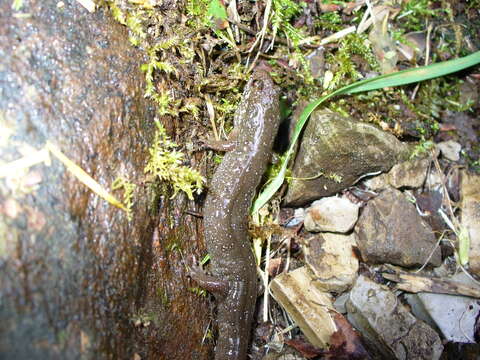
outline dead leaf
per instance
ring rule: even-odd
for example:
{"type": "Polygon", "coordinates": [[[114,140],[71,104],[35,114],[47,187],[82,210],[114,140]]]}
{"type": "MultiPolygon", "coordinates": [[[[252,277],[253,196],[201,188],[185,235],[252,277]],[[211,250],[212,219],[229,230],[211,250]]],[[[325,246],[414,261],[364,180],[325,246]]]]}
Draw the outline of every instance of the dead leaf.
{"type": "Polygon", "coordinates": [[[443,124],[439,124],[439,131],[441,132],[456,131],[457,129],[455,125],[454,124],[442,123],[443,124]]]}
{"type": "Polygon", "coordinates": [[[282,258],[274,258],[269,260],[269,265],[267,270],[269,275],[273,277],[277,275],[281,272],[282,268],[282,258]]]}
{"type": "Polygon", "coordinates": [[[324,356],[324,359],[336,359],[334,360],[345,359],[352,360],[369,359],[369,355],[363,346],[360,338],[358,334],[347,320],[340,313],[334,313],[333,318],[338,330],[331,335],[330,342],[331,345],[328,351],[324,356]]]}
{"type": "Polygon", "coordinates": [[[320,349],[315,347],[309,343],[302,340],[292,339],[290,340],[285,340],[285,343],[290,346],[294,348],[304,356],[304,357],[308,359],[316,357],[323,354],[323,350],[320,349]]]}
{"type": "Polygon", "coordinates": [[[338,11],[341,8],[340,5],[334,4],[328,4],[320,3],[319,6],[322,13],[338,11]]]}

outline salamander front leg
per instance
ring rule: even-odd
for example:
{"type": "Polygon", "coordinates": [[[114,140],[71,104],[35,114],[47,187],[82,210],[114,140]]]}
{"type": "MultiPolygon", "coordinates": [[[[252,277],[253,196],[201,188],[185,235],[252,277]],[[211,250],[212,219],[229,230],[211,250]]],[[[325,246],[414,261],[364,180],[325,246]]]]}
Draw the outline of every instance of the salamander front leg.
{"type": "Polygon", "coordinates": [[[227,152],[231,151],[235,149],[236,140],[238,136],[238,131],[235,127],[230,133],[227,140],[217,140],[211,139],[204,141],[203,148],[206,149],[210,149],[215,150],[221,152],[227,152]]]}
{"type": "Polygon", "coordinates": [[[193,257],[190,266],[190,270],[188,275],[203,288],[213,294],[217,298],[224,298],[228,294],[229,288],[229,282],[223,279],[213,276],[206,274],[204,270],[198,264],[193,257]]]}

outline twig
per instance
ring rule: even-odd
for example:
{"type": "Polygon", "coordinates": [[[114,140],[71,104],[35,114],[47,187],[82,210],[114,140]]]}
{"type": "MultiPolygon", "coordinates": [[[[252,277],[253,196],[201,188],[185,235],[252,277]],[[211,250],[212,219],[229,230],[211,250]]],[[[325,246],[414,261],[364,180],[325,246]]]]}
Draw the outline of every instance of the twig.
{"type": "MultiPolygon", "coordinates": [[[[243,24],[237,22],[231,19],[227,19],[231,24],[236,26],[241,30],[251,35],[256,36],[257,36],[258,32],[243,24]]],[[[268,40],[273,42],[274,41],[275,41],[283,45],[288,46],[289,49],[294,49],[294,47],[285,39],[280,38],[276,37],[274,40],[273,37],[269,35],[265,35],[264,37],[268,40]]],[[[312,49],[316,49],[322,46],[322,45],[301,44],[300,47],[303,48],[312,49]]]]}
{"type": "Polygon", "coordinates": [[[211,100],[208,94],[205,94],[205,98],[207,110],[212,127],[212,128],[214,135],[215,140],[218,141],[220,140],[216,126],[215,121],[215,111],[211,100]]]}
{"type": "Polygon", "coordinates": [[[480,287],[466,285],[462,283],[448,279],[421,276],[402,272],[398,272],[394,274],[382,273],[382,276],[387,279],[392,281],[397,282],[397,287],[398,289],[413,293],[424,292],[469,296],[475,298],[480,298],[480,287]]]}
{"type": "Polygon", "coordinates": [[[266,322],[268,321],[269,293],[267,290],[269,286],[269,276],[268,271],[270,255],[271,243],[271,234],[269,234],[267,238],[267,243],[265,259],[265,269],[263,272],[263,279],[265,291],[264,292],[264,304],[263,321],[266,322]]]}
{"type": "MultiPolygon", "coordinates": [[[[430,38],[431,34],[432,26],[430,23],[427,28],[427,34],[425,42],[425,61],[424,65],[427,66],[429,62],[430,50],[430,38]]],[[[411,100],[412,102],[415,98],[417,93],[420,86],[420,82],[419,84],[418,82],[412,93],[410,101],[411,100]]]]}

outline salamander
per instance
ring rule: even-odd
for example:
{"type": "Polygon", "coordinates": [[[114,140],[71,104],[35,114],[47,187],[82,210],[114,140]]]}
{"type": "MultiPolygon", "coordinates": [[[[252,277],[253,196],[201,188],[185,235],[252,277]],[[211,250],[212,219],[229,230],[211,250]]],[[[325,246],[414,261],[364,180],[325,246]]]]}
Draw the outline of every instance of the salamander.
{"type": "Polygon", "coordinates": [[[215,351],[215,360],[229,359],[242,360],[246,358],[250,340],[251,327],[257,294],[257,283],[256,266],[247,233],[249,214],[252,200],[270,158],[273,144],[280,122],[279,105],[279,88],[275,85],[268,72],[268,68],[264,66],[256,68],[247,84],[240,104],[234,116],[234,128],[235,136],[229,146],[231,150],[225,154],[222,162],[218,167],[210,184],[204,207],[204,234],[207,249],[211,259],[211,276],[204,274],[198,267],[191,271],[191,277],[215,296],[217,311],[218,337],[215,351]]]}

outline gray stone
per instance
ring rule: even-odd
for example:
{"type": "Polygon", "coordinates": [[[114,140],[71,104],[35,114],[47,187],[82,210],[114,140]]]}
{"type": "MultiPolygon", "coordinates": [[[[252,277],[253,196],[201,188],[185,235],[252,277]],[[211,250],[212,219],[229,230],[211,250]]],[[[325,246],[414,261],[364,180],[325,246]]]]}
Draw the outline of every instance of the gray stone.
{"type": "MultiPolygon", "coordinates": [[[[407,302],[411,305],[414,315],[439,329],[446,340],[454,342],[470,343],[474,343],[474,329],[476,317],[480,311],[480,305],[477,300],[469,297],[444,294],[426,293],[420,293],[416,294],[406,294],[407,302]]],[[[452,277],[452,280],[458,281],[473,286],[478,286],[462,272],[452,277]]]]}
{"type": "Polygon", "coordinates": [[[429,164],[431,160],[430,158],[426,158],[422,159],[418,159],[402,162],[393,166],[389,172],[365,181],[365,185],[375,191],[387,188],[389,185],[398,189],[403,188],[418,188],[422,186],[425,181],[429,164]]]}
{"type": "MultiPolygon", "coordinates": [[[[376,198],[368,202],[360,216],[354,231],[358,234],[357,242],[364,261],[371,263],[389,263],[407,267],[423,265],[436,245],[436,238],[429,225],[425,223],[416,210],[415,206],[407,200],[401,192],[394,189],[387,189],[376,198]]],[[[428,263],[438,267],[441,263],[441,254],[440,249],[436,248],[428,263]]]]}
{"type": "Polygon", "coordinates": [[[348,292],[346,292],[337,297],[334,302],[334,306],[337,311],[343,314],[345,314],[347,313],[346,304],[347,300],[348,302],[349,296],[350,296],[348,292]]]}
{"type": "Polygon", "coordinates": [[[284,202],[289,206],[300,206],[319,198],[332,195],[341,190],[355,183],[360,176],[366,173],[389,170],[396,163],[406,158],[408,154],[408,146],[402,143],[394,136],[381,130],[370,124],[361,123],[341,116],[332,111],[316,111],[311,117],[305,131],[293,170],[293,177],[298,179],[291,182],[284,202]],[[341,178],[340,182],[333,179],[341,178]]]}
{"type": "Polygon", "coordinates": [[[459,143],[452,140],[447,141],[443,142],[437,144],[437,146],[440,150],[440,151],[445,158],[452,161],[458,161],[460,158],[461,145],[459,143]]]}
{"type": "Polygon", "coordinates": [[[324,233],[311,237],[304,247],[305,259],[306,264],[314,276],[312,284],[323,291],[327,291],[342,292],[351,287],[357,275],[359,263],[353,252],[353,247],[356,243],[355,239],[356,235],[353,233],[348,235],[329,233],[324,233]]]}
{"type": "Polygon", "coordinates": [[[304,224],[306,230],[312,232],[326,231],[331,232],[345,233],[351,230],[355,224],[358,218],[358,212],[359,206],[346,198],[334,197],[328,197],[316,201],[306,210],[306,214],[304,224]]]}
{"type": "Polygon", "coordinates": [[[348,319],[362,334],[370,349],[378,358],[407,360],[417,359],[434,360],[439,359],[443,349],[441,339],[433,329],[423,322],[416,319],[387,287],[378,284],[363,276],[359,276],[351,292],[347,303],[348,319]]]}

